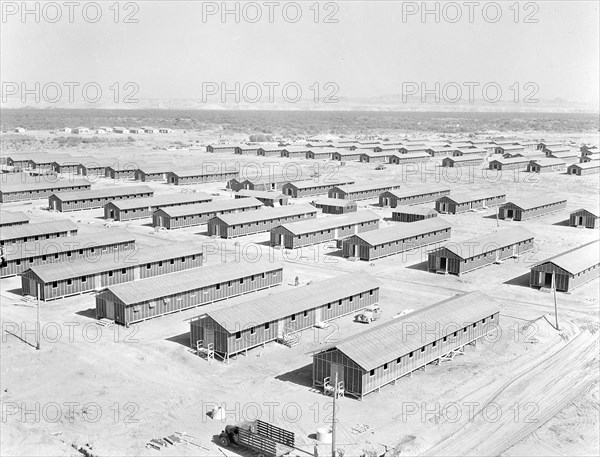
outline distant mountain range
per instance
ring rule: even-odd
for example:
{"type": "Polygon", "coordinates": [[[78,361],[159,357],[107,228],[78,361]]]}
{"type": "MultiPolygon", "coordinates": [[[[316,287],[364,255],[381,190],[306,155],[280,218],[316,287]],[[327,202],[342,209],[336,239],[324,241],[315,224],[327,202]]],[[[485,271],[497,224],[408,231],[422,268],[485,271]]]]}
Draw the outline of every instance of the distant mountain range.
{"type": "Polygon", "coordinates": [[[468,99],[454,103],[442,100],[437,104],[430,95],[424,104],[419,96],[407,96],[404,100],[402,94],[390,94],[367,98],[358,98],[340,97],[336,103],[316,103],[312,100],[301,100],[294,104],[283,99],[275,100],[272,104],[267,100],[254,103],[249,103],[242,100],[241,103],[228,102],[226,103],[204,102],[200,99],[180,99],[140,98],[137,103],[115,103],[109,99],[94,103],[88,103],[82,100],[74,103],[56,103],[24,104],[19,100],[8,99],[7,103],[2,104],[1,108],[42,109],[153,109],[176,110],[229,110],[252,111],[272,110],[291,111],[363,111],[450,112],[480,112],[501,113],[505,112],[530,113],[598,113],[599,108],[598,104],[574,102],[559,98],[549,100],[541,99],[535,103],[528,103],[503,100],[493,103],[483,100],[476,100],[471,104],[468,99]]]}

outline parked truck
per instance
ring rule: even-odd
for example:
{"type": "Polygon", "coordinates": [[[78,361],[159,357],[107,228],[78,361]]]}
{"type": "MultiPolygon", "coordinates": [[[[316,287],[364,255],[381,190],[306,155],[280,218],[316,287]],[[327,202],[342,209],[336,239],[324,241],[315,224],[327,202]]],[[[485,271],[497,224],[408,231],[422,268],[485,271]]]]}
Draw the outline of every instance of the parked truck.
{"type": "Polygon", "coordinates": [[[227,425],[219,436],[219,441],[222,446],[227,447],[232,445],[246,448],[259,453],[267,457],[280,457],[289,454],[293,449],[295,442],[295,438],[293,433],[259,420],[251,422],[246,422],[236,425],[227,425]]]}

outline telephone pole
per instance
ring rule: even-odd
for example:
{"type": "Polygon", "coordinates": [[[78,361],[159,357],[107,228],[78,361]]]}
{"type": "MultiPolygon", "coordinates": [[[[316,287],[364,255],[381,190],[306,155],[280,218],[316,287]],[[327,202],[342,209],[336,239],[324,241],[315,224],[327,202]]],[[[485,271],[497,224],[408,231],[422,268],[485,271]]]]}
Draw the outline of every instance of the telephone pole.
{"type": "Polygon", "coordinates": [[[333,402],[332,425],[332,442],[331,457],[336,457],[336,444],[335,446],[336,438],[336,400],[338,393],[338,374],[336,369],[334,386],[333,393],[333,402]]]}
{"type": "Polygon", "coordinates": [[[40,285],[38,282],[37,287],[37,313],[36,332],[36,350],[40,350],[40,285]]]}
{"type": "Polygon", "coordinates": [[[557,274],[553,273],[552,278],[553,291],[554,299],[555,317],[556,329],[560,331],[558,317],[557,301],[556,288],[556,284],[555,279],[556,275],[557,274]]]}

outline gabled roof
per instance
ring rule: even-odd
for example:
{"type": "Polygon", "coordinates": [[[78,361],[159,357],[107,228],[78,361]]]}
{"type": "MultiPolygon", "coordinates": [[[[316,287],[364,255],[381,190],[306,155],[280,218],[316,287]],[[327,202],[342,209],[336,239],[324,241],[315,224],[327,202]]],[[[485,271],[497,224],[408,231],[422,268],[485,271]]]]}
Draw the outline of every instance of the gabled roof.
{"type": "Polygon", "coordinates": [[[489,317],[500,311],[500,304],[480,291],[477,291],[456,296],[376,326],[333,344],[319,351],[320,353],[336,348],[347,356],[366,371],[376,368],[440,339],[446,335],[441,332],[451,332],[459,326],[465,326],[489,317]],[[415,328],[428,330],[414,332],[415,328]]]}
{"type": "Polygon", "coordinates": [[[490,163],[496,162],[501,164],[504,165],[516,163],[529,163],[531,159],[524,157],[514,157],[510,158],[499,158],[491,160],[490,159],[490,163]]]}
{"type": "Polygon", "coordinates": [[[354,237],[361,239],[372,247],[409,238],[434,231],[445,230],[451,228],[450,224],[440,217],[436,217],[408,223],[404,223],[392,226],[355,234],[354,237]]]}
{"type": "Polygon", "coordinates": [[[188,255],[202,255],[202,246],[194,243],[173,243],[159,246],[149,246],[134,250],[115,253],[115,251],[99,257],[97,261],[91,262],[85,258],[72,261],[51,263],[43,265],[34,266],[29,269],[45,283],[66,279],[96,274],[102,272],[132,267],[149,263],[179,258],[188,255]]]}
{"type": "Polygon", "coordinates": [[[172,170],[169,172],[180,178],[185,177],[209,176],[231,174],[238,174],[238,172],[234,170],[226,170],[212,171],[208,171],[204,169],[186,169],[182,170],[172,170]]]}
{"type": "Polygon", "coordinates": [[[327,198],[323,197],[325,198],[320,198],[314,201],[315,205],[316,204],[327,206],[343,207],[351,205],[356,207],[356,202],[352,200],[344,199],[331,198],[327,198]]]}
{"type": "Polygon", "coordinates": [[[444,196],[439,198],[447,199],[454,202],[458,204],[462,204],[474,201],[500,197],[506,195],[506,193],[502,191],[487,189],[489,190],[470,191],[472,192],[454,193],[449,196],[444,196]]]}
{"type": "Polygon", "coordinates": [[[265,191],[245,189],[241,189],[233,195],[238,196],[259,198],[268,199],[276,199],[283,198],[286,196],[280,192],[276,191],[265,191]]]}
{"type": "Polygon", "coordinates": [[[560,159],[563,158],[579,157],[579,152],[573,151],[565,151],[563,152],[554,152],[549,155],[551,157],[560,159]]]}
{"type": "Polygon", "coordinates": [[[287,205],[274,208],[265,208],[259,210],[225,214],[214,217],[230,226],[235,225],[257,222],[298,215],[305,215],[311,213],[317,213],[318,211],[315,207],[309,204],[302,205],[287,205]]]}
{"type": "Polygon", "coordinates": [[[524,148],[525,147],[521,145],[505,144],[500,144],[502,145],[497,145],[497,148],[499,148],[503,150],[523,150],[524,148]]]}
{"type": "Polygon", "coordinates": [[[82,186],[92,187],[89,181],[82,179],[60,179],[56,177],[49,176],[29,177],[24,177],[27,175],[21,175],[21,179],[8,180],[2,183],[0,190],[3,194],[35,190],[42,190],[68,188],[82,186]]]}
{"type": "Polygon", "coordinates": [[[600,264],[600,241],[597,240],[572,249],[565,252],[549,258],[536,264],[532,268],[548,263],[551,263],[573,275],[585,270],[596,265],[600,264]]]}
{"type": "Polygon", "coordinates": [[[451,242],[439,249],[445,249],[453,253],[464,260],[480,255],[497,250],[497,249],[534,238],[533,233],[526,229],[521,227],[514,227],[477,237],[472,238],[462,242],[451,242]]]}
{"type": "Polygon", "coordinates": [[[86,199],[107,198],[125,195],[129,195],[149,193],[153,193],[153,189],[145,185],[140,185],[138,186],[122,186],[107,188],[78,191],[66,192],[57,192],[52,195],[64,202],[84,200],[86,199]]]}
{"type": "Polygon", "coordinates": [[[600,167],[600,161],[589,161],[591,162],[578,163],[570,165],[569,168],[574,168],[587,169],[596,168],[600,167]]]}
{"type": "Polygon", "coordinates": [[[313,179],[301,181],[292,182],[288,183],[290,185],[299,189],[305,189],[317,187],[326,187],[324,186],[332,187],[340,185],[348,184],[352,184],[355,182],[353,178],[341,176],[337,177],[332,177],[326,176],[313,179]]]}
{"type": "Polygon", "coordinates": [[[534,159],[529,162],[532,163],[542,167],[549,166],[557,165],[566,164],[563,160],[555,158],[543,158],[539,159],[534,159]]]}
{"type": "Polygon", "coordinates": [[[532,195],[530,196],[520,197],[511,199],[502,205],[503,206],[511,204],[523,210],[528,210],[557,203],[562,202],[566,202],[566,199],[545,195],[532,195]]]}
{"type": "Polygon", "coordinates": [[[324,217],[283,224],[280,227],[288,231],[294,235],[299,235],[311,233],[324,230],[328,230],[350,225],[379,220],[379,216],[373,212],[368,210],[333,216],[324,217]]]}
{"type": "Polygon", "coordinates": [[[417,215],[428,215],[434,213],[438,212],[432,207],[424,205],[400,206],[395,207],[392,213],[397,213],[417,215]]]}
{"type": "Polygon", "coordinates": [[[135,242],[135,236],[124,230],[112,229],[89,234],[82,234],[74,236],[61,237],[45,240],[21,243],[13,246],[6,250],[6,256],[7,260],[11,260],[31,258],[43,255],[50,255],[63,252],[78,250],[83,248],[100,247],[118,243],[135,242]]]}
{"type": "Polygon", "coordinates": [[[390,153],[389,156],[392,157],[396,157],[400,159],[405,160],[413,158],[418,158],[431,157],[431,155],[424,151],[422,152],[417,152],[401,154],[402,153],[390,153]]]}
{"type": "Polygon", "coordinates": [[[157,210],[166,214],[167,216],[174,217],[202,214],[217,212],[226,210],[248,208],[252,207],[263,206],[263,203],[256,199],[251,197],[239,199],[215,200],[211,202],[173,207],[167,207],[157,210]]]}
{"type": "Polygon", "coordinates": [[[474,157],[473,157],[469,155],[465,156],[460,156],[446,157],[442,160],[445,162],[465,162],[478,161],[482,161],[485,159],[484,158],[480,156],[474,157]]]}
{"type": "Polygon", "coordinates": [[[178,204],[195,202],[199,203],[212,201],[212,197],[208,194],[203,192],[194,192],[192,193],[179,193],[175,194],[161,195],[150,197],[120,200],[115,200],[108,203],[108,205],[111,205],[121,210],[130,209],[149,207],[166,206],[178,204]]]}
{"type": "Polygon", "coordinates": [[[576,210],[570,213],[573,214],[581,211],[585,211],[592,215],[596,217],[600,217],[600,210],[597,206],[595,207],[590,206],[588,207],[583,207],[576,210]]]}
{"type": "Polygon", "coordinates": [[[340,186],[335,186],[335,188],[346,194],[368,191],[375,191],[379,190],[383,191],[392,188],[398,188],[402,185],[399,180],[395,180],[379,181],[374,180],[372,181],[358,183],[340,186]]]}
{"type": "Polygon", "coordinates": [[[109,291],[119,298],[125,305],[131,305],[203,288],[216,284],[282,269],[282,265],[276,261],[260,260],[256,262],[227,262],[214,265],[195,268],[132,282],[124,283],[108,287],[109,291]]]}
{"type": "Polygon", "coordinates": [[[28,216],[24,212],[18,211],[13,212],[11,211],[0,211],[0,225],[5,225],[23,222],[27,222],[30,220],[28,216]]]}
{"type": "Polygon", "coordinates": [[[207,313],[207,315],[232,334],[238,331],[282,319],[292,315],[313,309],[329,303],[334,303],[342,299],[378,288],[380,284],[374,277],[367,273],[360,271],[312,283],[308,285],[294,288],[278,293],[273,293],[268,296],[244,302],[207,313]]]}
{"type": "Polygon", "coordinates": [[[437,184],[431,184],[431,185],[414,188],[394,189],[385,192],[401,199],[409,197],[424,195],[432,193],[445,192],[450,192],[450,187],[445,185],[437,184]]]}
{"type": "Polygon", "coordinates": [[[4,241],[22,238],[26,237],[39,236],[52,233],[63,232],[77,230],[78,226],[70,219],[63,219],[59,220],[26,224],[14,226],[3,227],[0,233],[0,240],[4,241]]]}

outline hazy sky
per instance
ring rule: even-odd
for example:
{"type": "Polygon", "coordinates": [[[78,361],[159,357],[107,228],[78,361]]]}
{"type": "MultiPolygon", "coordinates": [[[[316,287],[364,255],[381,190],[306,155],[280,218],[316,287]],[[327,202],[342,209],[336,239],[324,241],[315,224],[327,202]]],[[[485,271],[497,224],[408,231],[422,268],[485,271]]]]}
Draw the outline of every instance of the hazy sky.
{"type": "MultiPolygon", "coordinates": [[[[507,96],[512,96],[509,87],[516,82],[521,89],[521,98],[532,90],[523,90],[525,83],[532,82],[540,88],[537,97],[545,99],[561,98],[582,102],[599,103],[599,1],[546,1],[521,3],[516,21],[513,1],[475,2],[473,23],[469,23],[469,7],[463,2],[426,4],[429,9],[440,8],[439,23],[434,15],[407,14],[421,8],[421,2],[366,1],[345,1],[322,3],[316,9],[313,2],[275,2],[273,23],[269,22],[269,2],[237,3],[240,13],[238,24],[234,13],[222,18],[220,14],[202,15],[222,6],[222,2],[170,1],[121,2],[120,15],[116,24],[112,1],[100,2],[102,17],[92,24],[96,11],[93,5],[87,7],[85,20],[81,9],[90,2],[80,2],[70,24],[68,6],[58,1],[63,16],[54,24],[57,8],[40,3],[39,24],[34,14],[21,17],[21,2],[4,2],[1,29],[1,75],[3,83],[96,82],[105,90],[113,83],[135,82],[139,87],[139,98],[199,98],[202,94],[202,82],[233,83],[297,82],[308,96],[311,84],[333,82],[339,87],[339,96],[364,97],[402,93],[403,82],[447,83],[497,83],[507,96]],[[138,23],[123,23],[128,12],[138,23]],[[338,23],[323,23],[328,12],[338,23]],[[263,17],[251,24],[259,7],[263,17]],[[493,23],[498,10],[495,5],[500,5],[501,19],[493,23]],[[293,23],[297,11],[301,11],[301,19],[293,23]],[[459,10],[463,17],[453,23],[459,10]],[[315,9],[321,14],[315,24],[315,9]]],[[[227,6],[233,10],[237,4],[231,1],[227,6]]]]}

